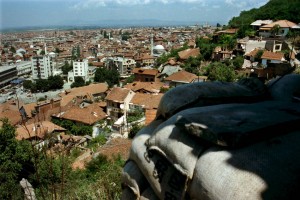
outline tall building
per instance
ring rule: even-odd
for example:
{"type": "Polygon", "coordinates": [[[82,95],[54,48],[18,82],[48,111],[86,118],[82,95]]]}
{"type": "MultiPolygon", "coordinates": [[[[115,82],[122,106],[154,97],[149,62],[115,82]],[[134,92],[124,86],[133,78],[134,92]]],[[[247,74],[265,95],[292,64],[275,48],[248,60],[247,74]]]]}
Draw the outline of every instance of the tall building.
{"type": "Polygon", "coordinates": [[[32,57],[32,78],[35,79],[48,79],[48,77],[53,75],[53,68],[51,60],[51,58],[49,55],[46,55],[42,56],[36,56],[32,57]]]}
{"type": "Polygon", "coordinates": [[[82,77],[85,81],[89,81],[89,71],[88,60],[86,59],[82,60],[74,61],[73,64],[73,72],[69,72],[68,75],[68,82],[73,82],[75,81],[75,77],[82,77]]]}

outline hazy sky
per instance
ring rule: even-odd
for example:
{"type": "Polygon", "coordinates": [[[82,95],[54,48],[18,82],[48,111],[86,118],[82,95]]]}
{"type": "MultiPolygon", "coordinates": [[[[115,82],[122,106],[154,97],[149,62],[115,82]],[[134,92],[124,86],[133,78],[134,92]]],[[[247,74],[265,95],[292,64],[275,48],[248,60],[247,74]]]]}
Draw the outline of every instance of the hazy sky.
{"type": "Polygon", "coordinates": [[[218,22],[225,25],[234,16],[238,16],[241,11],[259,7],[265,4],[268,0],[0,0],[1,22],[1,28],[30,26],[64,25],[89,23],[96,24],[101,21],[106,20],[138,20],[149,19],[173,21],[196,22],[218,22]]]}

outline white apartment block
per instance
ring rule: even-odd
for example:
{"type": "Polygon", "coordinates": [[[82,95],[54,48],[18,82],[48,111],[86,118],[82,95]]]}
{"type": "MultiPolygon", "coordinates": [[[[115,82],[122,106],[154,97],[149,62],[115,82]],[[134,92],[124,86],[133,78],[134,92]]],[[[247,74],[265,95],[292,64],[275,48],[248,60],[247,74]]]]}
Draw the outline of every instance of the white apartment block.
{"type": "Polygon", "coordinates": [[[45,55],[43,56],[36,56],[32,57],[31,65],[32,73],[32,79],[48,79],[48,77],[53,75],[53,67],[52,65],[51,58],[49,55],[45,55]]]}
{"type": "Polygon", "coordinates": [[[32,62],[28,61],[23,61],[16,63],[17,71],[18,78],[19,77],[26,76],[32,73],[32,62]]]}
{"type": "Polygon", "coordinates": [[[69,72],[68,75],[68,82],[73,82],[75,81],[75,77],[82,77],[85,81],[89,81],[89,71],[88,60],[86,59],[82,60],[76,61],[73,62],[73,72],[69,72]]]}

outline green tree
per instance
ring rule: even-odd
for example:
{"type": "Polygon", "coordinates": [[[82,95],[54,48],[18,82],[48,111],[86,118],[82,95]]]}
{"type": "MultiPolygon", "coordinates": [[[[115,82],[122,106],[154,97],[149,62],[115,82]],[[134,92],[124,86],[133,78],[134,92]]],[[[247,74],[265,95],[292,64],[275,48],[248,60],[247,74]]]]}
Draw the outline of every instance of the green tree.
{"type": "Polygon", "coordinates": [[[263,50],[258,50],[258,51],[254,57],[255,61],[256,61],[260,62],[261,60],[261,58],[264,52],[263,50]]]}
{"type": "Polygon", "coordinates": [[[16,50],[14,46],[11,46],[10,50],[12,53],[16,53],[16,50]]]}
{"type": "Polygon", "coordinates": [[[230,66],[226,66],[225,64],[218,62],[213,62],[215,63],[211,63],[207,68],[207,70],[208,78],[213,81],[218,81],[231,82],[235,80],[235,78],[236,78],[234,69],[230,66]]]}
{"type": "Polygon", "coordinates": [[[73,83],[71,84],[71,88],[78,87],[86,86],[85,85],[85,80],[81,77],[75,77],[75,79],[73,83]]]}
{"type": "Polygon", "coordinates": [[[119,84],[120,79],[120,75],[118,71],[116,70],[109,70],[105,68],[97,68],[96,72],[95,73],[94,81],[97,82],[105,82],[111,87],[116,84],[119,84]]]}
{"type": "Polygon", "coordinates": [[[241,69],[244,62],[244,60],[243,56],[238,56],[234,59],[233,59],[232,63],[235,69],[241,69]]]}
{"type": "Polygon", "coordinates": [[[32,86],[32,84],[33,84],[31,80],[24,80],[23,83],[23,88],[26,89],[31,90],[32,86]]]}
{"type": "Polygon", "coordinates": [[[126,86],[126,84],[134,82],[135,78],[135,76],[133,75],[129,75],[131,76],[127,77],[124,83],[126,86]]]}
{"type": "Polygon", "coordinates": [[[20,190],[19,181],[23,178],[27,178],[28,174],[29,173],[23,170],[29,170],[29,167],[32,166],[31,159],[32,156],[30,144],[26,141],[16,141],[16,135],[15,128],[9,123],[8,119],[1,119],[2,126],[0,129],[0,199],[21,199],[23,191],[20,190]]]}
{"type": "Polygon", "coordinates": [[[54,75],[56,76],[52,76],[48,77],[49,89],[52,90],[59,89],[63,88],[64,82],[62,77],[58,75],[54,75]]]}
{"type": "Polygon", "coordinates": [[[69,71],[71,71],[73,68],[73,64],[72,63],[70,64],[69,65],[68,61],[65,61],[64,65],[62,66],[62,70],[63,74],[67,75],[69,71]]]}
{"type": "Polygon", "coordinates": [[[42,50],[40,53],[40,55],[45,55],[45,50],[42,50]]]}
{"type": "Polygon", "coordinates": [[[35,85],[36,83],[36,90],[41,92],[45,92],[50,90],[50,85],[48,80],[46,79],[37,79],[35,85]]]}

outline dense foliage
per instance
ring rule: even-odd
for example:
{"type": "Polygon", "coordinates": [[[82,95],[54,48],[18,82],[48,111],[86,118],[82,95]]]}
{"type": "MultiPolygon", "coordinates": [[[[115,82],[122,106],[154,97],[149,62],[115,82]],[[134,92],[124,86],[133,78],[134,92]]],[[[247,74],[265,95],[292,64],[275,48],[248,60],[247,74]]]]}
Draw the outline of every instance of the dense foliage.
{"type": "Polygon", "coordinates": [[[281,20],[285,19],[296,23],[300,21],[300,1],[298,0],[270,0],[268,3],[263,6],[259,8],[254,8],[250,10],[246,11],[242,11],[238,17],[233,17],[229,22],[229,26],[232,27],[237,27],[243,29],[247,26],[248,26],[253,22],[260,19],[265,20],[263,19],[281,20]]]}
{"type": "Polygon", "coordinates": [[[116,70],[109,70],[105,68],[97,68],[96,72],[95,73],[94,81],[97,82],[105,82],[111,87],[116,84],[119,84],[120,76],[119,72],[116,70]]]}
{"type": "Polygon", "coordinates": [[[67,133],[69,133],[75,135],[92,135],[92,127],[87,125],[76,123],[72,121],[63,119],[60,119],[52,118],[52,122],[66,129],[67,129],[67,133]]]}
{"type": "MultiPolygon", "coordinates": [[[[120,198],[121,188],[121,172],[124,161],[121,157],[116,155],[110,159],[104,155],[95,156],[92,161],[87,164],[85,169],[76,170],[72,169],[72,164],[77,157],[83,153],[76,149],[71,149],[67,147],[62,147],[59,151],[51,150],[46,148],[38,149],[33,145],[27,141],[19,141],[15,139],[16,134],[14,126],[10,125],[7,119],[1,119],[2,125],[0,129],[0,199],[24,199],[24,192],[18,183],[22,178],[26,178],[32,185],[37,199],[106,199],[111,200],[120,198]]],[[[100,137],[93,141],[93,145],[103,145],[106,138],[100,137]]]]}
{"type": "Polygon", "coordinates": [[[74,81],[71,85],[70,87],[72,88],[77,87],[81,87],[86,85],[85,80],[81,77],[76,77],[75,76],[74,81]]]}
{"type": "Polygon", "coordinates": [[[29,80],[27,80],[23,82],[23,86],[25,89],[29,89],[30,91],[34,93],[37,92],[46,92],[50,90],[62,89],[64,84],[64,82],[61,76],[57,75],[53,76],[49,76],[48,79],[38,79],[33,82],[29,80]]]}

